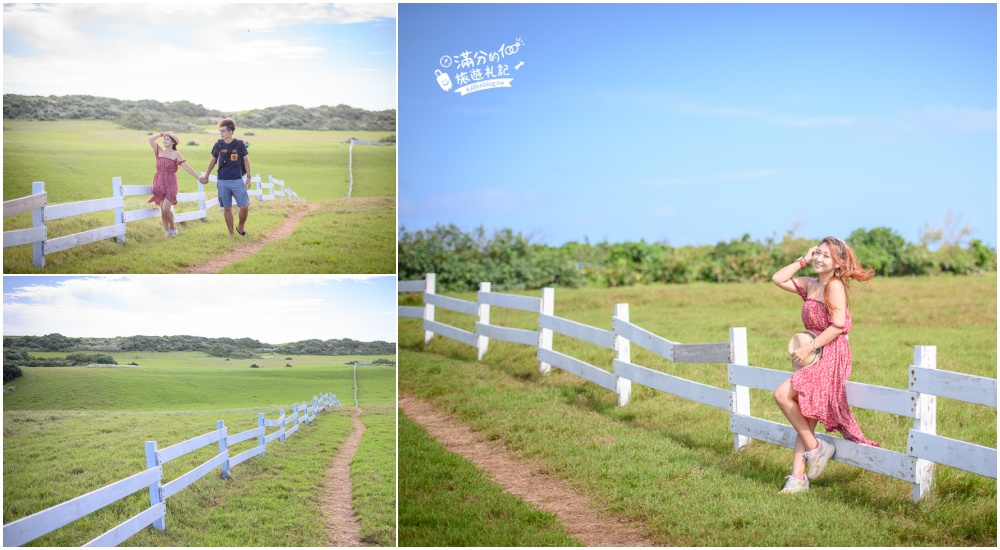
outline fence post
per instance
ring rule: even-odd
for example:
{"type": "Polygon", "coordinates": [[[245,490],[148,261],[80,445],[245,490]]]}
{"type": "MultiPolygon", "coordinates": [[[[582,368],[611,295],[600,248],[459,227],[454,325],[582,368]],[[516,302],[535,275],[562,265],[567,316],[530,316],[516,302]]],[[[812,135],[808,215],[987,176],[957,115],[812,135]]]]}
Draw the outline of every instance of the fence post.
{"type": "MultiPolygon", "coordinates": [[[[622,407],[629,403],[632,386],[632,381],[620,376],[616,376],[616,391],[618,395],[618,406],[622,407]]],[[[614,340],[616,359],[625,362],[631,362],[631,352],[630,341],[624,337],[615,333],[614,340]]],[[[629,304],[615,304],[615,317],[627,322],[629,319],[629,304]]]]}
{"type": "MultiPolygon", "coordinates": [[[[730,363],[740,365],[749,365],[746,327],[735,327],[730,329],[730,363]]],[[[731,415],[737,415],[750,416],[750,388],[745,386],[732,385],[733,401],[731,415]]],[[[748,436],[740,434],[734,434],[734,445],[737,452],[749,444],[751,440],[748,436]]]]}
{"type": "MultiPolygon", "coordinates": [[[[936,434],[936,396],[929,394],[917,393],[915,407],[916,416],[913,427],[914,431],[930,434],[936,434]]],[[[917,458],[915,462],[915,472],[912,497],[914,501],[918,501],[930,491],[934,483],[934,463],[924,459],[917,458]]],[[[914,366],[930,369],[936,369],[936,346],[914,346],[914,366]]],[[[915,383],[916,371],[910,369],[909,384],[911,391],[915,383]]],[[[907,446],[911,456],[914,451],[912,444],[907,446]]]]}
{"type": "MultiPolygon", "coordinates": [[[[479,334],[477,329],[476,343],[477,341],[477,360],[482,360],[488,348],[489,342],[489,337],[479,334]]],[[[478,303],[478,311],[479,323],[486,325],[490,325],[490,305],[485,303],[478,303]]],[[[481,282],[479,291],[489,293],[491,290],[491,282],[481,282]]]]}
{"type": "Polygon", "coordinates": [[[286,421],[284,408],[280,412],[281,424],[277,427],[281,430],[280,441],[281,443],[285,443],[286,439],[285,434],[285,425],[286,421]]]}
{"type": "Polygon", "coordinates": [[[205,187],[203,183],[198,179],[197,188],[197,192],[200,193],[202,197],[199,201],[199,210],[205,213],[205,216],[201,218],[201,220],[207,222],[207,215],[206,202],[204,198],[205,187]]]}
{"type": "MultiPolygon", "coordinates": [[[[121,178],[119,177],[112,177],[112,195],[115,199],[123,196],[121,178]]],[[[114,209],[114,224],[125,224],[124,215],[124,207],[118,207],[114,209]]],[[[116,238],[117,242],[121,244],[125,242],[125,235],[117,235],[116,238]]]]}
{"type": "MultiPolygon", "coordinates": [[[[436,280],[436,273],[427,273],[425,279],[425,287],[424,294],[435,294],[436,280]]],[[[434,321],[434,304],[427,304],[425,299],[423,319],[425,320],[434,321]]],[[[434,334],[433,331],[425,330],[424,340],[425,344],[428,344],[434,334]]]]}
{"type": "Polygon", "coordinates": [[[227,454],[227,460],[222,463],[222,471],[221,476],[224,480],[230,478],[230,472],[227,448],[228,443],[227,441],[228,431],[225,426],[223,421],[219,420],[217,423],[217,429],[224,431],[223,436],[219,441],[219,448],[220,454],[225,453],[227,454]]]}
{"type": "MultiPolygon", "coordinates": [[[[36,242],[32,244],[33,255],[32,256],[34,265],[43,268],[45,267],[44,248],[45,241],[40,242],[36,242]]],[[[44,207],[40,207],[32,211],[32,228],[45,227],[44,214],[44,207]]],[[[32,182],[32,194],[45,193],[44,182],[32,182]]]]}
{"type": "MultiPolygon", "coordinates": [[[[261,428],[261,432],[258,438],[258,446],[265,446],[265,434],[266,430],[265,423],[264,413],[258,413],[258,427],[261,428]]],[[[260,455],[263,456],[263,453],[260,455]]]]}
{"type": "MultiPolygon", "coordinates": [[[[147,468],[153,468],[160,465],[157,455],[157,445],[156,441],[146,441],[145,446],[147,468]]],[[[162,478],[149,485],[150,500],[151,506],[156,506],[163,501],[160,485],[162,479],[162,478]]],[[[165,531],[165,517],[161,517],[153,522],[153,526],[160,531],[165,531]]]]}
{"type": "MultiPolygon", "coordinates": [[[[543,288],[541,302],[540,313],[546,315],[554,315],[554,288],[543,288]]],[[[552,350],[553,336],[551,329],[541,328],[539,338],[539,349],[552,350]]],[[[539,367],[539,374],[546,375],[550,374],[551,365],[544,362],[540,362],[539,367]]]]}

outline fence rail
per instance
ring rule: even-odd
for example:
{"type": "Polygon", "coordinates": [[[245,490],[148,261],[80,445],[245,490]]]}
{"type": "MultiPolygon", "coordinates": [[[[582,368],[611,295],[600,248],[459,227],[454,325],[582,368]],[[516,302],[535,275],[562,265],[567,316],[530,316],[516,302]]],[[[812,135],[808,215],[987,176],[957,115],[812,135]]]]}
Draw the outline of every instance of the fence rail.
{"type": "Polygon", "coordinates": [[[145,442],[147,470],[68,501],[7,524],[3,526],[3,546],[21,546],[144,489],[148,489],[151,507],[89,542],[85,546],[116,546],[149,525],[159,530],[165,530],[166,500],[219,467],[222,479],[229,479],[231,468],[251,458],[264,455],[267,443],[279,437],[284,444],[287,436],[297,431],[301,422],[311,422],[317,413],[327,408],[340,405],[334,394],[323,393],[318,397],[313,396],[311,404],[293,405],[292,415],[287,417],[282,409],[277,420],[267,420],[262,412],[258,414],[258,427],[232,436],[228,436],[228,429],[221,420],[217,422],[216,429],[205,434],[159,449],[156,441],[145,442]],[[163,464],[216,443],[220,452],[197,467],[163,485],[163,464]],[[230,458],[229,447],[257,437],[258,446],[230,458]],[[266,427],[278,427],[276,431],[266,436],[266,427]]]}
{"type": "MultiPolygon", "coordinates": [[[[424,280],[399,282],[398,292],[421,292],[424,306],[398,306],[399,318],[421,318],[427,344],[435,334],[478,348],[478,360],[483,358],[491,338],[538,347],[539,374],[548,374],[550,365],[569,372],[617,394],[619,407],[628,404],[633,383],[730,412],[730,432],[734,434],[735,450],[742,449],[754,439],[791,448],[797,435],[792,426],[751,416],[750,388],[773,391],[793,373],[749,365],[745,328],[730,328],[729,342],[682,345],[629,322],[627,304],[616,304],[610,331],[554,316],[554,289],[543,289],[541,298],[490,293],[490,283],[481,283],[476,303],[435,294],[435,274],[427,274],[424,280]],[[730,389],[714,387],[639,365],[630,360],[633,343],[673,363],[725,363],[730,389]],[[616,351],[610,371],[552,349],[552,331],[616,351]],[[505,307],[538,313],[537,331],[490,325],[489,306],[505,307]],[[435,307],[478,317],[473,333],[434,320],[435,307]]],[[[997,449],[936,435],[936,396],[997,408],[997,380],[937,369],[935,346],[915,346],[907,390],[850,382],[844,386],[850,406],[914,419],[903,452],[860,444],[836,437],[837,452],[833,460],[912,483],[914,501],[918,501],[932,488],[934,464],[942,464],[987,477],[997,478],[997,449]]],[[[830,435],[817,434],[818,439],[833,441],[830,435]]]]}
{"type": "MultiPolygon", "coordinates": [[[[32,211],[32,228],[4,232],[4,248],[31,244],[33,248],[32,260],[37,267],[45,267],[45,256],[105,239],[115,238],[119,243],[124,243],[128,223],[160,217],[161,211],[159,206],[125,211],[125,197],[152,195],[152,185],[123,185],[120,177],[113,177],[112,182],[112,197],[49,205],[43,182],[32,182],[32,195],[4,201],[4,218],[32,211]],[[112,225],[89,230],[64,236],[49,238],[47,222],[59,219],[106,211],[113,210],[112,225]]],[[[289,199],[302,200],[297,193],[286,187],[283,180],[276,180],[269,174],[267,182],[263,182],[259,173],[250,179],[257,187],[247,193],[259,200],[289,199]]],[[[175,223],[207,218],[207,211],[219,205],[217,197],[206,201],[204,185],[199,182],[197,193],[178,193],[178,203],[198,202],[198,210],[175,214],[175,223]]],[[[217,181],[217,176],[210,176],[210,181],[217,181]]]]}

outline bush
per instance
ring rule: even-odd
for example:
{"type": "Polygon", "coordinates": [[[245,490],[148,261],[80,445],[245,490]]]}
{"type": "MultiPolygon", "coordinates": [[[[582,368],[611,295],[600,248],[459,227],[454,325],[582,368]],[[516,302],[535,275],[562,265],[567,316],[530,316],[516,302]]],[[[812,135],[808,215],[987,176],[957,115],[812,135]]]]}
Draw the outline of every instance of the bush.
{"type": "Polygon", "coordinates": [[[111,355],[103,354],[76,352],[78,353],[72,353],[66,356],[66,360],[73,366],[79,365],[96,364],[118,365],[111,355]]]}
{"type": "Polygon", "coordinates": [[[251,364],[250,367],[251,368],[260,368],[259,365],[255,364],[251,364]]]}
{"type": "Polygon", "coordinates": [[[23,374],[19,366],[14,364],[10,364],[5,361],[3,367],[3,383],[5,384],[17,378],[22,376],[23,374]]]}

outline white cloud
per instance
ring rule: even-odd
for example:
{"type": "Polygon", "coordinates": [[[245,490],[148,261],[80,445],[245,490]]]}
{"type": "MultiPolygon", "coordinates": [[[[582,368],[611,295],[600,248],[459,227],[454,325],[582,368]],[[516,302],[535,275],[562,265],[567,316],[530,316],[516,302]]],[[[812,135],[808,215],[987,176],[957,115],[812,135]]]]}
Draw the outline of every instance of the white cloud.
{"type": "Polygon", "coordinates": [[[62,4],[40,5],[15,4],[4,6],[4,92],[26,95],[62,95],[79,94],[165,101],[189,100],[214,109],[233,111],[295,103],[307,107],[342,104],[372,110],[395,109],[395,42],[386,32],[344,31],[340,25],[384,21],[395,24],[395,4],[242,4],[235,11],[230,4],[62,4]]]}
{"type": "Polygon", "coordinates": [[[395,277],[353,276],[154,276],[106,277],[71,277],[56,284],[21,286],[4,295],[4,335],[38,335],[56,333],[74,337],[100,337],[186,334],[213,337],[251,337],[267,343],[278,343],[315,338],[321,339],[342,338],[395,341],[396,321],[384,314],[395,311],[395,277]]]}

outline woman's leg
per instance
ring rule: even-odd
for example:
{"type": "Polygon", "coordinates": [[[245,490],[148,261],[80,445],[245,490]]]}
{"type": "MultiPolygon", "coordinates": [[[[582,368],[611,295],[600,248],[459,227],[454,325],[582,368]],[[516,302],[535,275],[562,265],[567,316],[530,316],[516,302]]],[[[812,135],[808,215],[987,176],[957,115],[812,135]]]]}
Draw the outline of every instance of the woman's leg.
{"type": "Polygon", "coordinates": [[[171,201],[165,199],[160,203],[161,213],[161,219],[162,219],[165,231],[171,231],[175,229],[174,222],[174,217],[170,202],[171,201]]]}
{"type": "MultiPolygon", "coordinates": [[[[793,452],[792,474],[798,476],[805,476],[806,460],[803,454],[807,449],[805,444],[803,441],[801,436],[797,436],[793,452]]],[[[810,430],[813,435],[814,440],[815,438],[814,433],[817,422],[815,419],[807,419],[810,425],[810,430]]]]}
{"type": "Polygon", "coordinates": [[[807,418],[802,415],[797,399],[799,394],[793,389],[790,377],[776,389],[774,395],[775,401],[798,434],[796,446],[797,456],[799,442],[803,445],[802,451],[812,450],[817,447],[819,441],[815,438],[814,431],[817,421],[807,418]]]}

